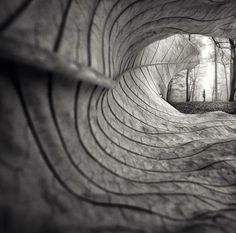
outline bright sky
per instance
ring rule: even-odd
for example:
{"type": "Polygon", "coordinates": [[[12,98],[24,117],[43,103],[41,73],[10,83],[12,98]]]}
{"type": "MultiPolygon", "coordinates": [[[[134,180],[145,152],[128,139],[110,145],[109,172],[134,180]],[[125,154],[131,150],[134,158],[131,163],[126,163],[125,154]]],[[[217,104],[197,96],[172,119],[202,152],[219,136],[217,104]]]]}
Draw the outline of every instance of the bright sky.
{"type": "Polygon", "coordinates": [[[203,37],[201,38],[204,45],[204,46],[201,50],[201,56],[206,62],[207,68],[205,75],[203,76],[201,82],[204,90],[208,91],[212,90],[212,86],[214,81],[214,63],[210,62],[207,61],[211,52],[213,48],[213,44],[210,38],[206,37],[203,37]]]}
{"type": "Polygon", "coordinates": [[[207,68],[206,75],[202,80],[202,84],[204,89],[207,90],[212,90],[212,86],[214,81],[214,76],[215,68],[213,63],[212,62],[208,62],[207,64],[207,68]]]}

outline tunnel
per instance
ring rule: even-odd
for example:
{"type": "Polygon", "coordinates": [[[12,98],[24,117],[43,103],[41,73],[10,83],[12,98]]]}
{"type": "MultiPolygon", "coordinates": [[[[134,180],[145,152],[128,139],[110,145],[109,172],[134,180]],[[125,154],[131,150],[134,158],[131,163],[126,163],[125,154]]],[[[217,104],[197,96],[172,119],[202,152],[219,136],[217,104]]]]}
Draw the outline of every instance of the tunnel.
{"type": "Polygon", "coordinates": [[[199,52],[195,45],[186,39],[185,34],[197,34],[215,37],[236,38],[236,0],[11,0],[1,0],[0,5],[0,191],[0,232],[7,233],[21,232],[26,233],[54,232],[63,233],[94,232],[98,233],[119,232],[201,233],[236,232],[236,116],[219,111],[202,114],[183,114],[166,102],[168,86],[173,77],[183,70],[195,67],[199,62],[199,52]]]}

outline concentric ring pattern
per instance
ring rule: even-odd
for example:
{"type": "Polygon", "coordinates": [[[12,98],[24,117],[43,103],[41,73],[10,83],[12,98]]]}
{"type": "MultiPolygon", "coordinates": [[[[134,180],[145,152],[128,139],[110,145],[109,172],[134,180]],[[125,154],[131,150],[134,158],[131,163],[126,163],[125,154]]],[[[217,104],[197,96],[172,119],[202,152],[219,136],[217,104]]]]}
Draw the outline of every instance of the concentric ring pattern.
{"type": "Polygon", "coordinates": [[[16,61],[12,62],[1,59],[0,100],[0,144],[1,148],[0,163],[0,208],[1,230],[7,232],[180,232],[234,232],[236,217],[235,197],[236,189],[236,120],[235,116],[220,112],[197,115],[186,115],[179,112],[165,101],[169,81],[183,69],[191,68],[198,64],[198,49],[181,35],[174,34],[197,33],[212,36],[235,37],[235,25],[236,5],[235,1],[186,0],[116,0],[87,1],[83,0],[27,0],[23,1],[0,1],[1,14],[0,23],[1,36],[13,37],[20,41],[45,49],[67,59],[91,67],[107,77],[116,81],[116,86],[109,89],[26,66],[16,61]]]}

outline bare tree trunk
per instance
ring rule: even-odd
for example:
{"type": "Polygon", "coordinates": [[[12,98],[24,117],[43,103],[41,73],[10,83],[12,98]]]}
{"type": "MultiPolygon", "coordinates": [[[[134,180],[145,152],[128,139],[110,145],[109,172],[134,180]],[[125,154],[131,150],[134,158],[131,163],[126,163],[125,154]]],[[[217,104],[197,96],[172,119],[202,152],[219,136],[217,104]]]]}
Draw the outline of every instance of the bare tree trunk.
{"type": "Polygon", "coordinates": [[[217,63],[217,47],[215,43],[214,42],[214,46],[215,60],[215,83],[214,87],[215,91],[215,101],[218,101],[218,78],[217,63]]]}
{"type": "Polygon", "coordinates": [[[234,58],[233,63],[233,76],[231,81],[230,90],[230,94],[229,101],[234,101],[234,99],[236,88],[235,89],[236,83],[236,61],[234,58]]]}
{"type": "Polygon", "coordinates": [[[214,85],[213,87],[212,92],[212,103],[214,101],[215,89],[214,85]]]}
{"type": "Polygon", "coordinates": [[[225,64],[223,64],[225,77],[226,91],[226,97],[228,101],[229,99],[229,91],[228,82],[227,69],[225,64]]]}
{"type": "Polygon", "coordinates": [[[189,100],[189,75],[190,71],[191,70],[187,69],[186,76],[186,102],[189,102],[190,98],[189,100]]]}
{"type": "Polygon", "coordinates": [[[190,86],[189,84],[190,88],[189,97],[189,101],[193,101],[194,95],[195,81],[195,69],[196,68],[192,69],[192,75],[190,77],[190,86]]]}
{"type": "Polygon", "coordinates": [[[231,70],[230,74],[231,72],[230,83],[230,94],[229,101],[234,101],[234,97],[236,89],[236,60],[235,42],[233,39],[229,39],[231,51],[231,60],[232,58],[231,66],[231,70]]]}
{"type": "Polygon", "coordinates": [[[194,101],[195,89],[195,84],[196,80],[194,78],[193,82],[192,91],[192,97],[191,95],[192,103],[194,101]]]}
{"type": "MultiPolygon", "coordinates": [[[[190,69],[187,69],[186,76],[186,102],[189,102],[190,101],[189,90],[189,77],[190,69]]],[[[190,42],[191,38],[191,34],[190,33],[188,39],[190,42]]]]}

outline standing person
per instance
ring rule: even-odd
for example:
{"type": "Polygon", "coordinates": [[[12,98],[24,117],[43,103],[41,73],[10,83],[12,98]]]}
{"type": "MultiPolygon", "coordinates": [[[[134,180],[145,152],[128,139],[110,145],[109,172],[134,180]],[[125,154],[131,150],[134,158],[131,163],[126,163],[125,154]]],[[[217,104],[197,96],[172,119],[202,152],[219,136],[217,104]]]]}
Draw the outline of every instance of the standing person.
{"type": "Polygon", "coordinates": [[[203,95],[204,103],[205,101],[206,93],[205,92],[205,88],[203,91],[202,97],[203,95]]]}

